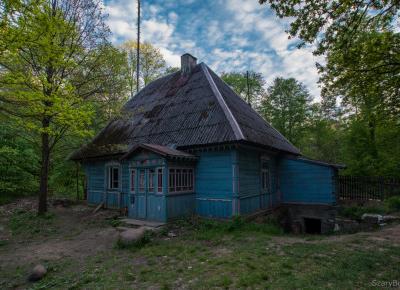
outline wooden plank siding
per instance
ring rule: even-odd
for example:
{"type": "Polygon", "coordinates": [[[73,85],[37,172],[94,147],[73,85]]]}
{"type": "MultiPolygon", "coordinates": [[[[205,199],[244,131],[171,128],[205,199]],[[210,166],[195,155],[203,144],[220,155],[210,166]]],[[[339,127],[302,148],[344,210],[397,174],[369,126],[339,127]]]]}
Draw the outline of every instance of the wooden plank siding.
{"type": "Polygon", "coordinates": [[[268,160],[270,175],[270,190],[267,192],[263,192],[261,186],[261,158],[262,154],[257,151],[240,149],[242,150],[238,150],[239,170],[239,192],[238,196],[239,204],[239,209],[238,213],[242,215],[250,214],[263,209],[270,208],[275,204],[276,196],[276,187],[275,176],[276,172],[275,167],[275,156],[263,155],[270,160],[268,160]]]}
{"type": "Polygon", "coordinates": [[[235,153],[233,149],[229,150],[219,151],[201,151],[196,154],[199,158],[195,170],[196,214],[206,217],[221,218],[230,218],[233,214],[233,169],[233,165],[235,161],[235,153]]]}
{"type": "Polygon", "coordinates": [[[325,166],[297,159],[281,159],[279,164],[280,174],[280,188],[283,203],[296,203],[319,204],[336,204],[335,170],[332,166],[325,166]]]}

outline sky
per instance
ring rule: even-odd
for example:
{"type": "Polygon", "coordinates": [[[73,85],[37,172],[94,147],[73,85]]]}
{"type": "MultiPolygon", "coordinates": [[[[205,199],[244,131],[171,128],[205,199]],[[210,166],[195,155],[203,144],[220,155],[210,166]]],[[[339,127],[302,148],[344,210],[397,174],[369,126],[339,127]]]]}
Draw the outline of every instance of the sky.
{"type": "MultiPolygon", "coordinates": [[[[289,28],[290,23],[288,19],[279,19],[267,5],[260,5],[257,0],[141,0],[142,6],[141,38],[159,48],[169,66],[180,67],[180,56],[187,52],[198,58],[198,62],[204,62],[217,73],[250,70],[261,73],[269,86],[275,77],[294,77],[305,85],[315,100],[319,99],[320,90],[317,84],[318,76],[315,63],[323,61],[312,55],[312,46],[300,49],[296,47],[298,40],[294,39],[289,40],[285,31],[289,28]]],[[[105,12],[108,16],[107,21],[112,33],[112,42],[117,45],[127,40],[136,39],[137,0],[103,0],[105,12]]]]}

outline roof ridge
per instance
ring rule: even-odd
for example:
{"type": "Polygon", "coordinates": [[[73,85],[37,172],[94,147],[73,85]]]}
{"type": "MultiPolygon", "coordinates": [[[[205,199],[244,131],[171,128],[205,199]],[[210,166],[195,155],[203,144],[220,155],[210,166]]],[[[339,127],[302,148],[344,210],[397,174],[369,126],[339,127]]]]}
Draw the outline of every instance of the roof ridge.
{"type": "Polygon", "coordinates": [[[242,102],[246,105],[249,106],[252,111],[262,120],[272,129],[279,135],[287,142],[295,148],[298,149],[299,153],[301,154],[300,150],[289,140],[278,130],[268,121],[264,119],[258,111],[253,108],[234,91],[230,85],[225,82],[221,77],[220,79],[225,86],[242,102]]]}
{"type": "Polygon", "coordinates": [[[203,61],[200,65],[213,92],[229,123],[235,135],[238,140],[245,140],[245,138],[239,125],[233,114],[226,103],[220,92],[213,79],[208,70],[207,66],[203,61]]]}

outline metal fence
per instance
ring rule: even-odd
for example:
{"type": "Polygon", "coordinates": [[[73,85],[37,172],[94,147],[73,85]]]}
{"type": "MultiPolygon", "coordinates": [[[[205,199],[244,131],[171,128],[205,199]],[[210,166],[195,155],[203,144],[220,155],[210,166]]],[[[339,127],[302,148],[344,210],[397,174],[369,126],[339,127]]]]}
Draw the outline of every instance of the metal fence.
{"type": "Polygon", "coordinates": [[[400,179],[396,178],[381,177],[351,176],[338,176],[339,195],[339,199],[346,200],[379,200],[381,201],[391,196],[396,195],[400,195],[400,179]]]}

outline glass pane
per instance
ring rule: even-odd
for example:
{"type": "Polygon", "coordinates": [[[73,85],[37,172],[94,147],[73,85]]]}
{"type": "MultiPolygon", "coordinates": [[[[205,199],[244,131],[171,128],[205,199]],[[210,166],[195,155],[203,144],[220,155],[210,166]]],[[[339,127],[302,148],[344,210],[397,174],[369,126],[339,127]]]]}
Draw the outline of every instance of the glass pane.
{"type": "Polygon", "coordinates": [[[139,179],[139,190],[140,192],[144,192],[145,188],[145,173],[142,169],[140,172],[139,179]]]}
{"type": "Polygon", "coordinates": [[[181,180],[182,178],[181,171],[182,170],[178,169],[176,171],[176,191],[181,191],[181,180]]]}
{"type": "Polygon", "coordinates": [[[158,170],[158,192],[162,192],[163,190],[163,174],[162,176],[163,171],[160,167],[158,170]]]}
{"type": "Polygon", "coordinates": [[[170,169],[169,172],[169,192],[174,192],[175,190],[175,171],[174,169],[170,169]]]}
{"type": "Polygon", "coordinates": [[[149,171],[148,182],[148,186],[149,192],[154,192],[154,185],[155,171],[154,169],[150,169],[149,171]]]}

